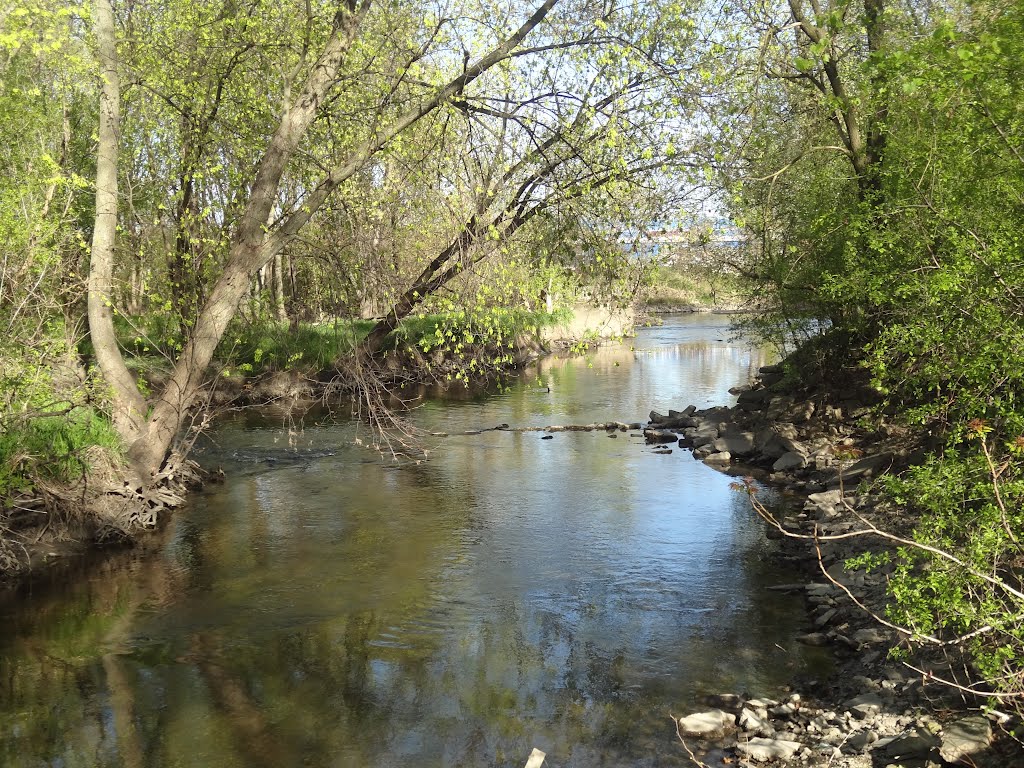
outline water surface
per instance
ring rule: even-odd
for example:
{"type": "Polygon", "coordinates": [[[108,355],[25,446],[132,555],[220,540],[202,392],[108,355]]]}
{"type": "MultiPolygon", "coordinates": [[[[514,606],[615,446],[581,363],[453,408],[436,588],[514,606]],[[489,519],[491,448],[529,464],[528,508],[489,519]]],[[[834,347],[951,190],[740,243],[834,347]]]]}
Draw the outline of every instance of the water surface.
{"type": "MultiPolygon", "coordinates": [[[[805,617],[799,602],[764,588],[793,578],[772,561],[762,527],[725,477],[680,451],[658,456],[637,435],[593,433],[490,432],[433,439],[426,462],[395,468],[354,442],[367,436],[357,424],[312,413],[301,421],[254,410],[224,420],[201,458],[226,470],[227,482],[204,491],[173,520],[158,551],[92,562],[0,608],[0,765],[14,766],[521,766],[535,745],[548,753],[547,767],[685,765],[668,714],[691,711],[702,692],[772,693],[817,660],[792,640],[805,617]]],[[[763,352],[730,338],[725,318],[702,315],[682,317],[582,358],[546,358],[502,394],[428,401],[410,415],[419,428],[454,433],[506,423],[515,426],[644,420],[648,410],[729,402],[728,387],[745,380],[765,361],[763,352]]]]}

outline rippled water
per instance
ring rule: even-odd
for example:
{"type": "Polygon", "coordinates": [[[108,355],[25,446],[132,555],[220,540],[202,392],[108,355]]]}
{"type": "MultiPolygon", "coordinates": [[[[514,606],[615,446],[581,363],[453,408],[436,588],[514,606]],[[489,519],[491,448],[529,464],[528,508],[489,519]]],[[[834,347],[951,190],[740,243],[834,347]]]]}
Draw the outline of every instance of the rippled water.
{"type": "MultiPolygon", "coordinates": [[[[489,432],[435,439],[421,464],[395,469],[354,444],[358,426],[310,414],[300,423],[266,412],[249,412],[224,421],[201,458],[228,471],[227,482],[204,490],[172,523],[156,551],[92,562],[0,608],[5,629],[0,644],[0,762],[8,766],[521,766],[535,745],[548,753],[547,766],[654,766],[684,764],[668,713],[689,711],[703,692],[771,692],[821,658],[791,641],[803,617],[801,604],[764,587],[793,579],[770,560],[771,549],[743,497],[728,489],[730,480],[679,451],[658,456],[636,435],[564,432],[544,441],[541,433],[489,432]]],[[[729,339],[726,319],[692,315],[582,358],[544,360],[503,394],[427,402],[411,415],[422,428],[452,433],[502,424],[525,426],[645,419],[648,410],[728,402],[727,388],[747,378],[765,361],[760,351],[729,339]]]]}

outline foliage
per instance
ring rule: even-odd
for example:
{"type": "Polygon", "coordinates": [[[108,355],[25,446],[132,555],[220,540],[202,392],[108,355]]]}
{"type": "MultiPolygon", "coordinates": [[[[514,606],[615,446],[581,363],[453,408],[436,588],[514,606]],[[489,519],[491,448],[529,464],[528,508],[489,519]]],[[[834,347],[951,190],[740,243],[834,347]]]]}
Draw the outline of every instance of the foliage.
{"type": "Polygon", "coordinates": [[[744,304],[746,298],[738,276],[730,270],[716,267],[677,265],[661,265],[652,270],[645,293],[647,305],[652,308],[697,307],[711,308],[744,304]]]}
{"type": "Polygon", "coordinates": [[[468,383],[512,370],[519,362],[519,346],[524,337],[532,339],[540,328],[558,324],[572,315],[566,308],[553,313],[542,310],[533,311],[498,306],[474,308],[469,311],[452,306],[448,313],[427,315],[423,314],[407,318],[396,333],[398,349],[417,350],[426,356],[426,369],[442,375],[445,380],[468,383]]]}
{"type": "Polygon", "coordinates": [[[240,321],[226,335],[218,352],[218,359],[231,368],[236,368],[246,374],[260,373],[265,371],[298,370],[313,374],[331,370],[340,358],[350,353],[373,325],[372,321],[353,321],[339,320],[329,323],[289,325],[271,321],[248,324],[240,321]]]}
{"type": "Polygon", "coordinates": [[[120,447],[118,436],[108,421],[89,408],[77,406],[55,415],[35,415],[8,425],[0,434],[0,507],[5,507],[16,496],[33,494],[37,483],[71,483],[82,480],[90,468],[88,454],[90,449],[99,446],[116,454],[120,447]]]}
{"type": "Polygon", "coordinates": [[[1024,210],[1024,111],[1016,84],[1024,59],[1024,13],[1018,3],[986,0],[931,8],[920,17],[894,5],[884,6],[884,48],[872,49],[863,17],[829,17],[833,39],[856,40],[836,71],[852,101],[847,104],[833,92],[808,88],[804,74],[823,71],[830,61],[821,45],[797,50],[780,43],[768,53],[774,69],[761,86],[779,108],[749,121],[751,151],[725,174],[736,216],[745,220],[756,246],[746,272],[769,296],[776,317],[813,317],[831,332],[822,341],[835,347],[833,357],[861,359],[892,407],[931,436],[935,450],[925,463],[886,485],[892,499],[922,516],[914,536],[919,546],[905,548],[893,580],[894,618],[919,633],[963,649],[990,689],[1020,697],[1019,661],[1024,651],[1024,604],[1018,591],[1024,531],[1024,422],[1019,405],[1024,394],[1024,251],[1020,233],[1024,210]],[[866,149],[859,166],[846,141],[851,123],[862,135],[876,134],[876,152],[866,149]]]}

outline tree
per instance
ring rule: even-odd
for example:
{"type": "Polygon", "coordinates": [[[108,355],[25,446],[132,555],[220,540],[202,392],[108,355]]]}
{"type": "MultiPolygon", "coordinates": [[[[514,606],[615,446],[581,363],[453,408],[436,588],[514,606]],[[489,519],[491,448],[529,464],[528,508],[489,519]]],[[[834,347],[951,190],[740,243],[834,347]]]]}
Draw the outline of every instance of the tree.
{"type": "MultiPolygon", "coordinates": [[[[148,414],[138,390],[128,376],[113,337],[109,303],[110,247],[104,235],[109,208],[98,208],[99,246],[95,246],[90,284],[91,330],[100,368],[111,389],[116,425],[126,443],[129,462],[142,481],[152,483],[197,396],[216,347],[254,275],[294,238],[332,193],[397,136],[458,93],[493,66],[507,58],[552,9],[558,0],[546,0],[523,24],[458,75],[440,86],[426,90],[422,97],[344,155],[294,209],[285,213],[271,233],[267,231],[283,178],[306,133],[339,81],[340,71],[370,9],[369,1],[342,4],[334,15],[329,34],[317,58],[310,66],[294,100],[284,106],[278,125],[271,136],[251,182],[251,190],[236,226],[226,264],[213,286],[165,386],[148,414]]],[[[96,26],[105,81],[103,106],[108,120],[113,120],[116,84],[111,20],[102,1],[96,8],[96,26]]],[[[117,156],[110,151],[98,171],[98,194],[110,194],[109,165],[117,156]]],[[[101,147],[111,146],[115,124],[107,123],[101,147]]]]}
{"type": "MultiPolygon", "coordinates": [[[[658,199],[668,169],[682,160],[672,116],[685,108],[682,88],[696,36],[685,5],[673,4],[657,9],[622,7],[590,0],[545,0],[524,22],[514,23],[515,10],[480,6],[480,21],[471,13],[421,16],[402,6],[377,7],[368,0],[351,0],[336,6],[308,5],[293,24],[288,9],[256,3],[242,9],[230,2],[206,11],[186,11],[183,32],[163,6],[133,6],[125,23],[154,30],[149,44],[129,35],[123,42],[122,68],[130,72],[130,134],[134,140],[132,177],[146,182],[129,190],[135,223],[153,220],[171,237],[168,303],[181,315],[184,337],[165,386],[146,404],[119,355],[113,330],[113,259],[118,249],[109,239],[113,187],[108,181],[114,155],[115,51],[103,4],[97,5],[97,38],[104,72],[102,144],[90,296],[90,317],[97,362],[110,388],[113,414],[138,486],[153,484],[203,386],[216,348],[254,280],[269,268],[283,284],[281,254],[301,247],[300,234],[326,231],[334,202],[356,197],[361,184],[376,195],[393,167],[408,162],[420,189],[430,188],[424,170],[439,180],[431,195],[450,213],[432,234],[435,252],[403,263],[413,279],[392,281],[393,304],[362,346],[363,358],[378,354],[387,335],[430,294],[461,281],[488,257],[506,255],[521,232],[552,230],[542,219],[572,218],[614,244],[616,231],[629,226],[640,195],[658,199]],[[160,198],[160,183],[174,177],[171,205],[160,198]],[[487,18],[499,18],[514,31],[501,36],[487,18]],[[178,79],[170,73],[184,57],[193,62],[178,79]],[[198,315],[186,317],[202,298],[198,315]],[[163,153],[176,149],[173,163],[163,153]]],[[[406,193],[388,215],[395,222],[413,208],[406,193]]],[[[124,227],[144,243],[146,226],[124,227]]],[[[589,257],[600,263],[611,252],[607,246],[589,257]]]]}

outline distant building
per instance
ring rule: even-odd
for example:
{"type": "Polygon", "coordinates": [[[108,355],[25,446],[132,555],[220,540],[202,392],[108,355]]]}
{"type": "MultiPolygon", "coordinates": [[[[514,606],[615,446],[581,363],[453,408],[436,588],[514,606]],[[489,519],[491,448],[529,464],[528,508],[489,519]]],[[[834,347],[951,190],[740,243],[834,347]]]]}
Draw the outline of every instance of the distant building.
{"type": "Polygon", "coordinates": [[[639,257],[657,261],[664,264],[705,266],[720,262],[725,254],[738,252],[746,243],[743,231],[724,219],[709,220],[705,219],[672,226],[650,228],[632,242],[635,251],[639,257]]]}

